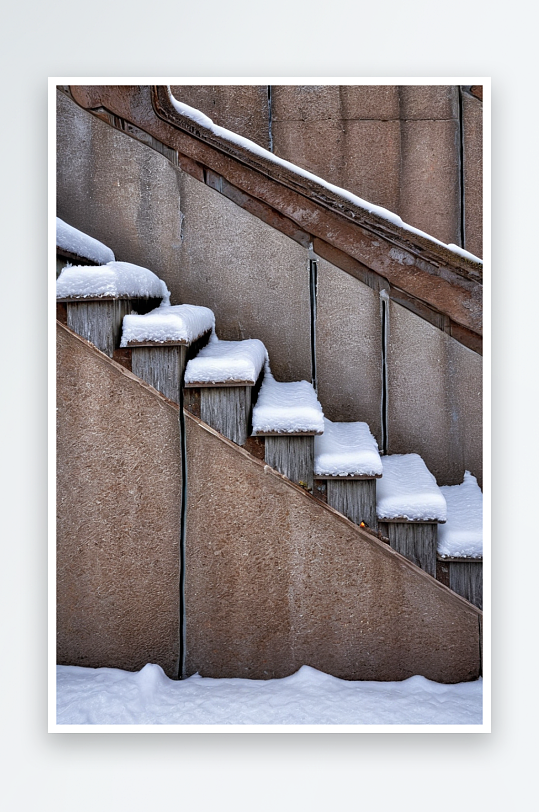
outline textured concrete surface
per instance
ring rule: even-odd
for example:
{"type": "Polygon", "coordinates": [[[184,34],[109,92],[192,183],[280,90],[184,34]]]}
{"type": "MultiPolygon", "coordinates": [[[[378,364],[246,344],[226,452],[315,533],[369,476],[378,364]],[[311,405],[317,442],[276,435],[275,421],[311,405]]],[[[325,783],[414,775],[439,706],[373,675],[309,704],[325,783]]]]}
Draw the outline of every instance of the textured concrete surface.
{"type": "Polygon", "coordinates": [[[400,107],[400,117],[404,120],[445,120],[458,118],[459,103],[457,86],[431,85],[409,85],[399,87],[400,107]]]}
{"type": "Polygon", "coordinates": [[[212,119],[216,124],[239,134],[254,141],[266,149],[270,149],[268,85],[230,85],[226,86],[192,85],[171,86],[172,93],[178,100],[199,110],[212,119]]]}
{"type": "Polygon", "coordinates": [[[455,682],[472,679],[479,675],[479,615],[476,610],[391,550],[271,470],[187,414],[186,427],[189,479],[186,555],[187,673],[213,677],[274,678],[292,674],[304,663],[344,679],[400,680],[419,673],[432,680],[455,682]]]}
{"type": "Polygon", "coordinates": [[[399,203],[400,136],[398,91],[396,87],[310,86],[274,86],[272,90],[272,127],[274,147],[277,154],[313,172],[324,179],[349,190],[372,202],[397,211],[399,203]]]}
{"type": "Polygon", "coordinates": [[[177,253],[181,240],[181,219],[177,170],[161,155],[127,135],[116,130],[79,107],[63,93],[57,92],[57,215],[68,223],[103,242],[113,250],[117,260],[128,261],[149,268],[162,278],[174,274],[178,266],[177,253]]]}
{"type": "Polygon", "coordinates": [[[400,201],[399,214],[405,222],[446,243],[460,244],[460,175],[459,152],[460,133],[458,119],[444,120],[410,120],[401,122],[401,150],[400,201]]]}
{"type": "Polygon", "coordinates": [[[332,421],[366,421],[377,440],[381,443],[381,361],[382,357],[380,305],[378,293],[325,260],[318,258],[317,318],[316,348],[318,395],[326,416],[332,421]]]}
{"type": "Polygon", "coordinates": [[[342,122],[337,119],[324,118],[320,120],[297,120],[273,121],[272,126],[275,154],[311,172],[316,176],[342,187],[347,157],[345,147],[345,129],[342,122]]]}
{"type": "Polygon", "coordinates": [[[391,302],[388,353],[388,453],[419,453],[440,484],[461,484],[465,469],[470,471],[482,482],[482,358],[407,310],[391,302]]]}
{"type": "Polygon", "coordinates": [[[400,205],[400,186],[401,136],[399,121],[368,121],[358,120],[345,122],[344,147],[345,158],[341,184],[345,189],[356,190],[361,189],[361,197],[368,201],[387,208],[391,211],[398,212],[400,205]]]}
{"type": "Polygon", "coordinates": [[[465,199],[465,246],[467,250],[478,256],[482,256],[483,248],[482,219],[483,201],[483,108],[482,101],[463,91],[462,100],[463,132],[464,136],[463,155],[465,199]]]}
{"type": "Polygon", "coordinates": [[[58,328],[57,354],[57,663],[138,670],[148,662],[160,664],[169,677],[176,677],[179,660],[179,550],[181,495],[181,458],[177,409],[133,376],[63,327],[58,328]]]}
{"type": "Polygon", "coordinates": [[[181,271],[176,277],[165,277],[174,301],[207,306],[215,312],[217,336],[223,340],[261,339],[269,352],[272,371],[278,380],[288,381],[302,379],[311,380],[310,313],[308,251],[297,243],[233,203],[222,195],[186,174],[181,172],[181,193],[183,222],[183,240],[179,256],[181,271]]]}

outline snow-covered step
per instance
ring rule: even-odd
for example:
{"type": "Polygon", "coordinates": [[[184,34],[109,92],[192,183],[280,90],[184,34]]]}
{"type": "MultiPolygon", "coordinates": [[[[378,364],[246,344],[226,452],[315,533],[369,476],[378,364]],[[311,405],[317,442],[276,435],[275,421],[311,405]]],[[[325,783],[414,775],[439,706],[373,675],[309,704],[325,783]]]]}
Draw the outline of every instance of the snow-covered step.
{"type": "Polygon", "coordinates": [[[482,610],[482,567],[483,545],[483,495],[476,478],[466,470],[463,481],[460,485],[440,487],[447,504],[447,522],[440,526],[438,532],[438,579],[482,610]]]}
{"type": "Polygon", "coordinates": [[[115,260],[114,252],[101,242],[68,224],[56,216],[56,233],[57,277],[66,264],[85,265],[102,265],[115,260]]]}
{"type": "Polygon", "coordinates": [[[327,503],[359,525],[364,524],[376,531],[377,528],[376,501],[376,480],[382,476],[382,464],[377,443],[365,422],[334,422],[324,418],[324,433],[314,438],[314,479],[325,484],[327,503]]]}
{"type": "Polygon", "coordinates": [[[104,265],[94,266],[66,266],[61,272],[56,283],[56,294],[57,302],[65,303],[67,311],[67,323],[70,328],[91,342],[103,352],[112,358],[115,348],[119,347],[123,317],[133,312],[144,313],[153,309],[163,301],[168,302],[170,294],[164,282],[148,269],[129,263],[112,261],[104,265]]]}
{"type": "Polygon", "coordinates": [[[133,373],[160,391],[167,397],[177,403],[181,404],[181,391],[186,365],[207,343],[214,329],[215,319],[213,312],[207,307],[184,304],[180,305],[163,305],[145,314],[136,314],[126,315],[123,320],[121,341],[120,346],[131,350],[131,366],[133,373]]]}
{"type": "Polygon", "coordinates": [[[376,482],[377,498],[377,514],[380,531],[389,538],[391,547],[412,561],[431,575],[436,578],[437,534],[438,524],[446,521],[447,515],[446,501],[434,477],[418,454],[382,456],[383,476],[376,482]]]}
{"type": "Polygon", "coordinates": [[[264,373],[264,369],[268,356],[264,345],[259,339],[248,339],[241,341],[220,341],[213,332],[210,342],[197,355],[188,362],[185,373],[185,384],[186,396],[191,393],[200,393],[200,418],[238,445],[244,445],[250,433],[251,425],[252,406],[256,401],[264,373]]]}
{"type": "Polygon", "coordinates": [[[306,381],[292,382],[277,382],[267,368],[256,406],[253,410],[253,436],[265,438],[265,461],[281,473],[311,491],[313,487],[314,452],[314,437],[324,432],[324,415],[312,384],[306,381]]]}

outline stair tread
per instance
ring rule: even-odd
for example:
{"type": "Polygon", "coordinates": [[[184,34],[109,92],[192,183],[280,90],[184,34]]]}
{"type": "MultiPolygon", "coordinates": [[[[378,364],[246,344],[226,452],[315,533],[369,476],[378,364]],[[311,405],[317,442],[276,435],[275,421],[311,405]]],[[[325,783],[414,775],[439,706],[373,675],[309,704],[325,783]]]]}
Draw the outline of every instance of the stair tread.
{"type": "Polygon", "coordinates": [[[56,217],[56,248],[65,251],[82,259],[86,259],[101,265],[116,260],[113,251],[107,246],[98,240],[68,224],[60,218],[56,217]]]}
{"type": "Polygon", "coordinates": [[[452,486],[442,486],[441,490],[447,503],[447,522],[439,527],[437,554],[441,557],[482,559],[483,549],[483,495],[476,478],[469,472],[465,471],[464,480],[461,484],[452,486]]]}
{"type": "Polygon", "coordinates": [[[162,305],[142,315],[136,314],[125,316],[123,320],[121,347],[141,345],[158,345],[175,343],[190,344],[209,331],[214,330],[215,320],[213,312],[207,307],[184,304],[180,305],[162,305]]]}
{"type": "Polygon", "coordinates": [[[78,266],[68,266],[62,269],[56,283],[56,299],[85,299],[95,297],[115,297],[156,298],[168,301],[170,294],[164,282],[148,269],[126,262],[111,261],[103,265],[93,266],[84,265],[78,266]]]}
{"type": "Polygon", "coordinates": [[[423,522],[428,521],[445,522],[447,515],[446,501],[433,475],[428,469],[422,458],[417,454],[397,454],[382,457],[383,477],[376,482],[377,496],[377,515],[380,520],[397,520],[423,522]]]}
{"type": "Polygon", "coordinates": [[[192,359],[187,364],[185,375],[185,386],[209,386],[254,385],[258,378],[268,357],[264,344],[259,339],[247,339],[240,341],[224,341],[219,339],[213,334],[209,343],[192,359]]]}
{"type": "Polygon", "coordinates": [[[314,470],[315,476],[340,477],[366,476],[377,477],[382,475],[382,464],[377,443],[366,422],[333,422],[324,417],[324,433],[315,439],[315,453],[314,470]]]}
{"type": "Polygon", "coordinates": [[[313,386],[306,381],[292,382],[277,382],[270,373],[267,369],[256,405],[253,409],[253,436],[277,434],[289,435],[304,434],[322,434],[324,430],[324,415],[313,386]]]}

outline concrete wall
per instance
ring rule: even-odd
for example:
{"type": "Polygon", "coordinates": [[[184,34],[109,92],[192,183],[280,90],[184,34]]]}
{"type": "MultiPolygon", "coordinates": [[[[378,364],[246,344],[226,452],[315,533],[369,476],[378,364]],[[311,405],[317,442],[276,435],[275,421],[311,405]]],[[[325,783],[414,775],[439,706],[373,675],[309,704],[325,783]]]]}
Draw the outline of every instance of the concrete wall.
{"type": "MultiPolygon", "coordinates": [[[[399,680],[419,673],[430,679],[456,683],[480,676],[480,614],[472,607],[379,542],[195,418],[185,414],[188,465],[185,586],[186,628],[186,673],[215,677],[273,678],[286,676],[306,664],[341,678],[399,680]]],[[[58,328],[57,658],[60,664],[139,670],[146,662],[159,663],[170,678],[177,675],[179,663],[179,549],[181,478],[178,410],[147,385],[63,327],[58,328]]]]}
{"type": "Polygon", "coordinates": [[[465,198],[465,240],[467,249],[478,256],[482,256],[483,248],[482,219],[483,193],[483,108],[482,101],[467,91],[462,93],[462,110],[464,139],[463,148],[464,184],[466,193],[465,198]]]}
{"type": "Polygon", "coordinates": [[[275,153],[360,196],[399,214],[404,221],[423,230],[444,242],[462,244],[461,215],[465,220],[465,248],[481,256],[482,246],[482,140],[482,101],[466,91],[462,93],[461,112],[458,86],[276,86],[175,86],[173,91],[177,98],[203,111],[217,123],[252,139],[266,148],[271,144],[275,153]],[[464,182],[464,212],[461,205],[461,162],[464,182]],[[268,106],[268,91],[272,100],[268,106]]]}
{"type": "MultiPolygon", "coordinates": [[[[310,336],[311,324],[307,250],[203,183],[171,165],[163,156],[103,123],[59,93],[58,212],[63,219],[111,246],[119,259],[148,266],[163,278],[172,292],[172,303],[185,302],[209,306],[215,313],[219,338],[231,340],[255,337],[265,342],[277,380],[312,379],[310,336]]],[[[441,484],[461,483],[465,468],[481,479],[481,359],[401,307],[392,304],[389,355],[389,451],[395,453],[414,451],[421,453],[441,484]]],[[[319,259],[316,336],[318,385],[321,402],[330,420],[366,420],[380,443],[381,385],[381,331],[378,294],[329,262],[319,259]]],[[[325,89],[322,94],[309,89],[318,116],[326,109],[345,111],[348,116],[372,115],[378,104],[390,121],[402,109],[413,126],[431,127],[422,117],[432,108],[447,132],[454,126],[455,96],[449,87],[402,93],[386,88],[325,89]]],[[[293,89],[275,93],[274,104],[285,113],[292,115],[293,89]]],[[[310,109],[305,88],[299,96],[298,116],[308,117],[310,109]]]]}
{"type": "Polygon", "coordinates": [[[160,664],[169,677],[177,676],[179,661],[179,554],[181,498],[181,456],[178,426],[178,410],[140,381],[65,328],[59,327],[57,341],[57,660],[61,664],[138,670],[148,662],[160,664]]]}
{"type": "Polygon", "coordinates": [[[401,306],[390,302],[388,354],[388,453],[419,453],[440,484],[458,484],[462,482],[464,471],[469,469],[482,483],[482,358],[401,306]]]}
{"type": "Polygon", "coordinates": [[[153,150],[116,130],[81,108],[59,91],[57,97],[57,215],[71,225],[103,242],[113,250],[117,259],[148,267],[162,278],[169,277],[177,271],[177,251],[181,242],[181,219],[178,174],[167,159],[153,150]]]}
{"type": "Polygon", "coordinates": [[[185,418],[189,467],[186,554],[186,674],[263,679],[287,676],[305,664],[344,679],[399,680],[419,673],[432,680],[457,682],[476,678],[480,672],[479,613],[382,543],[372,538],[230,442],[189,415],[185,418]]]}
{"type": "Polygon", "coordinates": [[[228,85],[225,94],[222,86],[198,85],[196,86],[171,86],[172,94],[184,103],[201,110],[215,122],[258,143],[266,149],[270,149],[271,144],[270,139],[268,85],[228,85]]]}
{"type": "Polygon", "coordinates": [[[380,305],[378,293],[340,269],[323,259],[318,259],[317,317],[316,326],[316,362],[318,386],[318,394],[326,416],[332,421],[366,421],[377,440],[381,444],[382,350],[380,305]]]}
{"type": "Polygon", "coordinates": [[[183,217],[183,240],[178,253],[179,272],[175,277],[166,279],[176,301],[208,306],[215,312],[217,335],[226,340],[257,338],[263,341],[269,353],[272,371],[278,380],[288,381],[302,379],[311,380],[309,267],[308,250],[233,203],[218,192],[182,172],[180,176],[181,206],[183,217]]]}

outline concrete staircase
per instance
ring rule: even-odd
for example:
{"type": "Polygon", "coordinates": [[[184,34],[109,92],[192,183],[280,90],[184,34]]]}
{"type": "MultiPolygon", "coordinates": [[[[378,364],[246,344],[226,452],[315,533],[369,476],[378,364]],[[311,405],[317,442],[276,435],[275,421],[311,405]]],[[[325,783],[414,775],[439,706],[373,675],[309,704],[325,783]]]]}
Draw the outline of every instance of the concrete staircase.
{"type": "MultiPolygon", "coordinates": [[[[378,474],[345,473],[341,475],[315,474],[315,441],[322,435],[324,418],[314,390],[309,383],[280,384],[272,379],[268,358],[260,355],[260,343],[253,339],[242,342],[219,342],[206,321],[182,338],[156,339],[153,332],[122,340],[121,331],[129,319],[152,320],[155,328],[155,318],[185,314],[190,305],[156,308],[155,296],[93,296],[89,309],[85,297],[59,296],[59,317],[71,330],[91,342],[115,364],[119,364],[179,407],[179,441],[182,463],[182,516],[180,524],[179,611],[182,627],[178,657],[178,676],[201,669],[196,657],[191,664],[188,644],[191,619],[185,601],[189,568],[185,548],[191,544],[186,510],[194,496],[190,485],[196,481],[195,491],[204,490],[204,476],[193,474],[197,464],[190,453],[188,436],[210,431],[210,435],[226,438],[227,455],[240,453],[240,465],[254,465],[251,499],[257,491],[261,465],[267,479],[268,467],[287,484],[286,499],[298,500],[298,492],[309,502],[308,514],[323,508],[324,523],[330,522],[334,537],[336,516],[340,516],[338,528],[344,520],[347,529],[344,535],[350,534],[350,523],[357,527],[355,532],[376,547],[376,558],[383,547],[392,551],[389,560],[384,553],[379,572],[370,574],[376,581],[387,566],[399,569],[405,557],[407,578],[418,568],[423,569],[410,604],[400,585],[401,597],[384,608],[389,617],[409,612],[417,598],[417,589],[423,585],[425,600],[447,602],[447,596],[440,584],[430,585],[438,575],[443,583],[477,606],[482,605],[477,578],[448,578],[439,565],[437,574],[437,522],[445,520],[442,514],[421,516],[415,519],[402,513],[384,514],[377,503],[377,483],[384,479],[378,474]],[[297,393],[295,389],[298,385],[310,390],[311,403],[318,404],[322,428],[300,422],[299,426],[294,424],[294,410],[297,406],[297,393]],[[204,362],[212,363],[217,349],[220,353],[220,360],[225,368],[233,368],[234,358],[249,359],[251,350],[258,359],[248,374],[242,369],[220,377],[219,372],[204,374],[204,362]],[[256,411],[270,391],[280,396],[274,424],[257,425],[256,411]],[[141,316],[130,316],[135,309],[141,316]],[[84,318],[78,316],[84,308],[84,318]]],[[[214,624],[204,616],[199,595],[192,598],[203,634],[204,661],[209,674],[221,676],[242,675],[275,676],[276,670],[272,664],[275,654],[271,644],[265,653],[260,637],[266,637],[261,630],[265,623],[258,623],[254,609],[253,625],[259,632],[256,642],[240,645],[241,651],[236,660],[243,663],[251,658],[256,667],[234,666],[215,657],[216,649],[208,654],[208,645],[238,647],[238,640],[212,638],[214,624]]],[[[381,663],[379,654],[374,657],[378,664],[360,668],[341,663],[342,654],[333,652],[334,647],[351,646],[350,640],[361,640],[361,624],[376,622],[371,610],[347,627],[346,642],[327,644],[327,635],[320,626],[318,642],[315,627],[323,618],[318,618],[309,633],[293,631],[292,637],[308,638],[315,651],[319,645],[329,648],[338,663],[330,673],[357,678],[393,678],[397,672],[402,677],[407,669],[396,665],[396,660],[407,658],[394,650],[386,663],[381,663]]],[[[353,588],[340,570],[343,564],[340,552],[338,565],[340,588],[347,597],[338,595],[314,602],[314,615],[323,606],[321,614],[348,611],[350,599],[354,603],[353,588]]],[[[472,668],[467,661],[465,669],[461,652],[455,659],[438,666],[437,679],[456,682],[468,668],[466,678],[472,678],[480,673],[480,658],[472,668]]],[[[232,599],[229,590],[245,562],[237,559],[224,568],[222,585],[231,579],[225,589],[227,602],[241,601],[241,594],[232,599]]],[[[251,521],[238,522],[238,538],[250,532],[254,549],[259,549],[258,527],[251,521]]],[[[304,557],[300,571],[288,561],[286,581],[303,578],[306,561],[304,557]]],[[[261,575],[264,586],[258,591],[261,604],[269,603],[274,589],[261,575]]],[[[459,597],[455,609],[466,616],[465,624],[478,615],[469,604],[458,605],[459,597]]],[[[357,570],[352,579],[354,583],[365,564],[358,560],[356,550],[349,558],[349,566],[357,570]]],[[[295,539],[300,532],[311,533],[311,515],[303,527],[300,519],[290,533],[295,539]]],[[[222,542],[217,533],[212,568],[220,557],[224,557],[222,542]]],[[[234,476],[223,469],[220,476],[227,481],[226,489],[235,488],[234,476]]],[[[303,553],[317,561],[321,549],[315,544],[303,553]]],[[[293,658],[283,656],[280,668],[294,667],[293,658]]],[[[406,504],[410,494],[400,489],[401,500],[406,504]]],[[[438,618],[441,610],[430,607],[432,617],[438,618]]],[[[431,665],[422,667],[431,675],[437,671],[431,665]]],[[[317,662],[327,669],[331,667],[323,657],[317,662]]],[[[212,490],[212,476],[207,476],[206,488],[212,490]]],[[[201,550],[187,552],[196,561],[201,550]]],[[[263,498],[264,512],[274,509],[263,498]]],[[[434,479],[420,460],[426,476],[434,479]]],[[[253,553],[250,546],[242,555],[249,556],[253,553]]],[[[431,644],[421,640],[420,649],[431,644]]],[[[430,659],[423,653],[418,662],[430,659]]],[[[331,562],[326,561],[321,568],[331,567],[331,562]]],[[[199,576],[204,569],[194,566],[199,576]]],[[[211,583],[214,591],[220,579],[211,583]]],[[[249,637],[250,632],[244,628],[242,634],[249,637]]],[[[303,624],[305,612],[299,612],[303,624]]],[[[272,577],[278,577],[279,567],[272,577]]],[[[433,490],[439,490],[434,482],[433,490]]]]}

